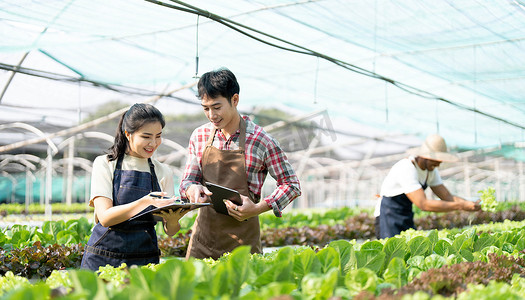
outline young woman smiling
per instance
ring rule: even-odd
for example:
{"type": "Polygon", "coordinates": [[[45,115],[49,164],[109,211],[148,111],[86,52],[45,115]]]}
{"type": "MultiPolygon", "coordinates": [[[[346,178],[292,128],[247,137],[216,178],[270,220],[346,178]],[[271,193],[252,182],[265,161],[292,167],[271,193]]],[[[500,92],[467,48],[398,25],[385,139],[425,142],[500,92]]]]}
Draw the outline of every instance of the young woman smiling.
{"type": "MultiPolygon", "coordinates": [[[[164,118],[158,109],[148,104],[135,104],[121,117],[117,130],[114,143],[108,154],[97,157],[93,164],[90,206],[95,206],[95,227],[85,250],[81,266],[83,268],[94,270],[107,264],[117,267],[124,263],[128,265],[142,265],[150,263],[158,263],[160,255],[155,228],[155,220],[147,221],[139,220],[127,221],[132,217],[151,205],[159,207],[173,203],[175,198],[162,199],[163,196],[173,196],[174,192],[173,175],[169,167],[152,158],[153,154],[161,143],[162,130],[165,124],[164,118]]],[[[163,215],[164,230],[169,235],[175,234],[180,228],[178,221],[186,213],[179,210],[163,215]]]]}

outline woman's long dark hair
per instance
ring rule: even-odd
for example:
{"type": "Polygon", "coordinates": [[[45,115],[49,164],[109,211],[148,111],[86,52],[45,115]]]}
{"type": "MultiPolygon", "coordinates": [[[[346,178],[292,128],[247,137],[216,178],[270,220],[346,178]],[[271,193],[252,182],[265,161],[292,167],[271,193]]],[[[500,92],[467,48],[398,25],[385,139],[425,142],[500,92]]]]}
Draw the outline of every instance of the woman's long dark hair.
{"type": "Polygon", "coordinates": [[[126,137],[125,131],[132,134],[141,128],[144,124],[152,122],[160,122],[163,129],[165,127],[165,121],[163,115],[157,108],[150,104],[136,103],[128,109],[128,111],[124,113],[120,119],[116,132],[114,143],[109,149],[108,158],[109,161],[116,160],[119,156],[123,156],[127,151],[129,147],[129,142],[126,137]]]}

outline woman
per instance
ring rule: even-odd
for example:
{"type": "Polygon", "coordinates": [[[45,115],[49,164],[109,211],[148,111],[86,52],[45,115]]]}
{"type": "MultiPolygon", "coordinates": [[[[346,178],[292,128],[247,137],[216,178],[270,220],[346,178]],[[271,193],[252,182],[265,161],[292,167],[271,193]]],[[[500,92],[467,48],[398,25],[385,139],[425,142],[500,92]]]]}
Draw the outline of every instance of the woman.
{"type": "MultiPolygon", "coordinates": [[[[101,266],[110,265],[117,267],[124,263],[128,265],[142,265],[159,262],[160,252],[158,247],[154,221],[134,220],[127,220],[151,205],[158,207],[172,204],[175,198],[164,199],[166,195],[172,196],[174,192],[173,177],[172,171],[165,165],[151,158],[155,151],[161,143],[161,136],[165,121],[160,111],[152,105],[146,104],[135,104],[121,117],[117,130],[114,143],[108,154],[97,157],[93,164],[90,206],[95,207],[95,226],[84,252],[81,268],[96,270],[101,266]]],[[[180,209],[175,212],[162,214],[165,233],[171,236],[176,233],[180,228],[178,221],[187,211],[183,213],[180,209]]]]}

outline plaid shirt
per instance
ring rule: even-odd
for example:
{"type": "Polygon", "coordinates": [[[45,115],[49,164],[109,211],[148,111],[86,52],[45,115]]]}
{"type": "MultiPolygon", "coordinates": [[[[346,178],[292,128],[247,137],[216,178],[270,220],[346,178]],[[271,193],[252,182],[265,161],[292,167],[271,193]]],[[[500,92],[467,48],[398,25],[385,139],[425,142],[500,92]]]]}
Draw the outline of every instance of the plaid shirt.
{"type": "MultiPolygon", "coordinates": [[[[262,187],[268,171],[276,181],[278,187],[268,196],[264,199],[277,217],[281,217],[283,209],[301,194],[299,181],[283,150],[279,146],[278,142],[267,133],[261,127],[250,121],[248,117],[243,117],[247,123],[245,151],[246,169],[249,189],[252,195],[249,195],[254,199],[260,199],[262,187]]],[[[201,184],[202,178],[201,160],[206,143],[212,132],[213,128],[212,123],[207,123],[194,130],[189,142],[189,154],[185,169],[180,186],[180,194],[184,195],[187,188],[192,184],[201,184]]],[[[220,130],[217,130],[212,146],[222,150],[237,150],[239,147],[239,130],[228,139],[224,135],[220,130]]]]}

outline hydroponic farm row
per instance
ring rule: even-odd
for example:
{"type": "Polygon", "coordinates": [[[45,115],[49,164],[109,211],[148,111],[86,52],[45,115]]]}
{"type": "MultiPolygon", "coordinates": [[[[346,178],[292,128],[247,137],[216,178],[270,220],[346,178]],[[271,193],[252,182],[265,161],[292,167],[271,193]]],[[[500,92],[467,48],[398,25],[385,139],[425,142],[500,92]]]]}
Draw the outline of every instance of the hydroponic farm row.
{"type": "MultiPolygon", "coordinates": [[[[373,220],[369,213],[345,209],[314,213],[294,214],[282,219],[262,217],[263,241],[267,247],[290,245],[263,255],[251,255],[248,248],[241,247],[218,260],[184,260],[180,258],[185,252],[184,244],[192,230],[182,232],[174,238],[159,235],[163,258],[161,264],[139,267],[102,268],[96,273],[78,269],[84,246],[89,236],[92,224],[85,218],[67,221],[46,222],[40,227],[15,225],[0,231],[0,291],[2,299],[16,299],[27,297],[38,299],[99,299],[229,299],[269,299],[279,296],[291,299],[390,299],[406,297],[421,299],[452,297],[460,299],[496,299],[504,295],[505,299],[521,299],[525,288],[525,221],[502,221],[506,219],[524,220],[524,212],[519,205],[502,205],[497,212],[478,212],[468,217],[458,212],[438,215],[418,212],[416,220],[418,227],[431,226],[451,229],[431,230],[410,230],[397,237],[373,241],[373,220]]],[[[193,219],[189,217],[182,228],[189,228],[193,219]]]]}

